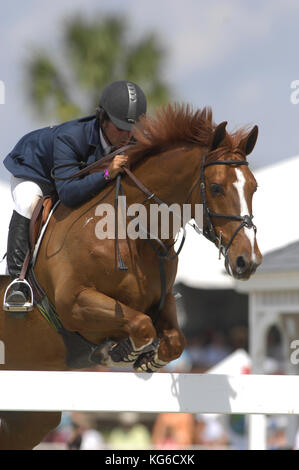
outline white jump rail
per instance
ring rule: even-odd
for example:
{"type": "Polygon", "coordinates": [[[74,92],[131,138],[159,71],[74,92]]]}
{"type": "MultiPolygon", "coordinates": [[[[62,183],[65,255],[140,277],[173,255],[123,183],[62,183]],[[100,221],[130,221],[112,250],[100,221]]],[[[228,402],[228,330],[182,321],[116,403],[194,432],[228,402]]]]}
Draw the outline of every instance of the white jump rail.
{"type": "Polygon", "coordinates": [[[84,412],[101,411],[117,412],[124,411],[147,412],[173,412],[227,414],[274,414],[278,415],[299,414],[299,377],[295,376],[244,375],[232,376],[226,375],[166,373],[146,374],[138,374],[127,372],[86,372],[0,371],[0,410],[29,411],[80,411],[84,412]]]}

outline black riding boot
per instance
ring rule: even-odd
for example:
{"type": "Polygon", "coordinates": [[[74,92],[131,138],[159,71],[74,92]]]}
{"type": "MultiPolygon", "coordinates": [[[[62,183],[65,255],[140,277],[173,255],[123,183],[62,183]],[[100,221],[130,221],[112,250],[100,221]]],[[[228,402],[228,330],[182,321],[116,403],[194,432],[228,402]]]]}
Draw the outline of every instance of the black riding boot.
{"type": "MultiPolygon", "coordinates": [[[[11,277],[12,281],[19,278],[21,271],[29,246],[29,229],[30,219],[27,218],[14,211],[10,222],[7,247],[7,261],[8,271],[11,277]]],[[[25,282],[21,281],[12,285],[9,289],[8,295],[5,302],[10,306],[22,306],[27,302],[29,294],[30,293],[28,287],[25,282]]]]}

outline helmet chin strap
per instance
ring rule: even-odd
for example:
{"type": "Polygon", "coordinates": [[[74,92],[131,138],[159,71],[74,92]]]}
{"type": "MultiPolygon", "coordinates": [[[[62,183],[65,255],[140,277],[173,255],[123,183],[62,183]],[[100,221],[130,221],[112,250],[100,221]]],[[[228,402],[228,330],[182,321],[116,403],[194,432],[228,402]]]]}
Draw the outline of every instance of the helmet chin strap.
{"type": "Polygon", "coordinates": [[[107,135],[102,124],[107,120],[103,120],[103,114],[104,110],[100,108],[98,108],[97,111],[97,118],[99,122],[99,132],[102,132],[103,137],[107,144],[111,149],[112,152],[115,148],[115,147],[110,140],[107,135]]]}
{"type": "Polygon", "coordinates": [[[111,142],[107,135],[102,127],[100,127],[100,129],[105,140],[108,146],[109,146],[113,149],[115,148],[111,142]]]}
{"type": "MultiPolygon", "coordinates": [[[[103,124],[104,122],[109,120],[113,125],[114,125],[112,121],[111,121],[106,113],[108,119],[103,119],[103,114],[106,111],[102,108],[97,108],[96,111],[96,117],[98,120],[99,124],[98,128],[100,133],[101,132],[104,139],[108,146],[110,146],[110,152],[114,151],[115,150],[119,147],[123,147],[123,144],[117,146],[112,143],[108,137],[104,129],[103,124]]],[[[128,143],[133,143],[135,139],[134,139],[132,135],[128,140],[128,143]]]]}

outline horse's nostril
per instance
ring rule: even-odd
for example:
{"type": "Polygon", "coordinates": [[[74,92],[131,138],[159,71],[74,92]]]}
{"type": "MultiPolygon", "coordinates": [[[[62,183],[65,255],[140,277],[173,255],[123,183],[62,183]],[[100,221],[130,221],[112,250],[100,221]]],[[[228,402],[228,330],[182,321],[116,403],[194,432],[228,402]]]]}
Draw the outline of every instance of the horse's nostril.
{"type": "Polygon", "coordinates": [[[247,263],[243,256],[239,256],[236,261],[236,265],[238,269],[240,272],[244,271],[247,267],[247,263]]]}

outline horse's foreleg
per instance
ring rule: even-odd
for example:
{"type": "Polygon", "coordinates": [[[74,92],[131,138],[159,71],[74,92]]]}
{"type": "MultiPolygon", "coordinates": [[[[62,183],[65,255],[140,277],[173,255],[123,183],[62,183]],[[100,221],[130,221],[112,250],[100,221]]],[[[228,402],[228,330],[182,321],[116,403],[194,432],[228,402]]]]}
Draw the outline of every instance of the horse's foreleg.
{"type": "Polygon", "coordinates": [[[59,425],[61,417],[61,413],[55,412],[1,412],[0,437],[0,450],[31,450],[39,444],[47,434],[59,425]]]}
{"type": "Polygon", "coordinates": [[[150,354],[145,354],[139,357],[134,366],[137,371],[156,371],[170,362],[180,357],[186,345],[185,338],[178,324],[175,298],[172,294],[168,294],[166,298],[164,306],[155,325],[160,341],[157,351],[150,354]]]}
{"type": "Polygon", "coordinates": [[[122,303],[91,288],[86,288],[76,297],[72,305],[67,305],[57,297],[56,302],[57,310],[64,325],[68,330],[79,332],[82,336],[96,344],[102,343],[105,339],[109,338],[119,344],[114,347],[111,353],[112,361],[120,365],[121,362],[134,362],[142,349],[150,344],[157,336],[156,331],[149,316],[141,312],[135,310],[122,303]]]}

